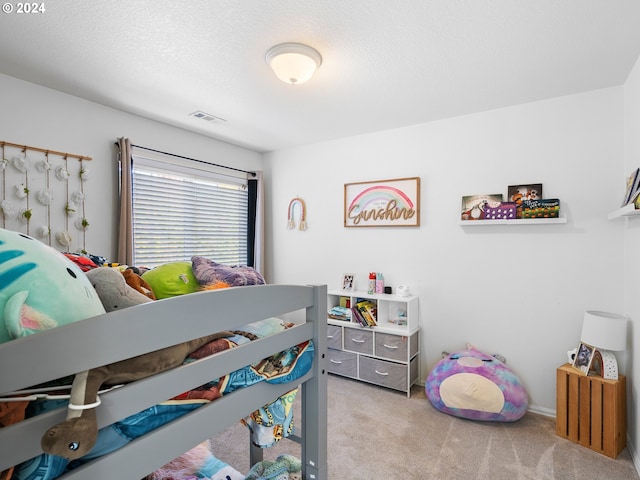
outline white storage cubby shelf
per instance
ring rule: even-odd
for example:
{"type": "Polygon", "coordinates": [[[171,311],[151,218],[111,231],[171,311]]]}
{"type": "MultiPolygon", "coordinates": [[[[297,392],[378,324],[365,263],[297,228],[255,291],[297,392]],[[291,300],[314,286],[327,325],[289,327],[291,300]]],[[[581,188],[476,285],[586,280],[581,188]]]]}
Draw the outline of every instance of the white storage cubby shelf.
{"type": "Polygon", "coordinates": [[[418,380],[419,358],[419,308],[418,297],[413,295],[404,297],[391,294],[369,294],[363,291],[353,291],[333,290],[328,292],[328,309],[341,305],[341,299],[350,306],[355,306],[358,301],[369,300],[376,304],[376,326],[363,327],[352,317],[351,321],[328,318],[328,372],[405,392],[409,397],[412,385],[418,380]]]}

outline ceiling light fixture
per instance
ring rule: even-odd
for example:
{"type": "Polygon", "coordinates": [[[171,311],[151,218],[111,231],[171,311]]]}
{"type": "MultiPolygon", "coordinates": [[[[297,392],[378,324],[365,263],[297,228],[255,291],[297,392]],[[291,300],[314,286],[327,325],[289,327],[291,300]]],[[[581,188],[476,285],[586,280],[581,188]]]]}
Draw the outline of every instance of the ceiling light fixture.
{"type": "Polygon", "coordinates": [[[266,54],[266,61],[273,70],[278,78],[284,82],[294,85],[303,83],[309,80],[315,71],[322,63],[322,58],[319,52],[313,48],[299,43],[284,43],[275,46],[269,49],[266,54]]]}

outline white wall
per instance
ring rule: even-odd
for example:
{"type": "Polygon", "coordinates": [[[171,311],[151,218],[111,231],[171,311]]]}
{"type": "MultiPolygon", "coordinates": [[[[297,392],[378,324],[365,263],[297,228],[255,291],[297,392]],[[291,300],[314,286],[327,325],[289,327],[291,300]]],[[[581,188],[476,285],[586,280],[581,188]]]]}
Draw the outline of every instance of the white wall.
{"type": "MultiPolygon", "coordinates": [[[[640,347],[640,333],[638,329],[640,314],[640,297],[638,293],[638,269],[640,265],[640,252],[638,248],[640,241],[640,217],[634,217],[627,220],[623,219],[618,220],[624,230],[624,313],[630,318],[628,348],[626,353],[627,375],[627,425],[630,451],[632,452],[636,470],[640,471],[640,454],[638,450],[640,443],[640,404],[638,388],[640,384],[640,356],[635,354],[635,350],[640,347]]],[[[640,165],[640,58],[636,64],[625,85],[624,92],[624,171],[618,173],[625,176],[640,165]]]]}
{"type": "MultiPolygon", "coordinates": [[[[388,284],[406,283],[420,296],[423,358],[420,375],[422,382],[442,351],[456,349],[469,341],[488,351],[505,355],[528,389],[533,407],[546,414],[555,411],[555,368],[565,361],[565,351],[576,346],[585,309],[623,310],[634,319],[640,316],[640,303],[635,290],[640,220],[607,222],[607,214],[617,208],[622,194],[624,175],[638,165],[640,147],[640,69],[637,65],[625,87],[608,89],[363,136],[280,151],[264,156],[267,191],[267,278],[270,282],[339,284],[342,272],[355,272],[362,283],[368,271],[382,271],[388,284]],[[343,228],[343,183],[420,175],[422,182],[421,228],[343,228]],[[547,197],[560,197],[567,225],[533,226],[461,227],[457,223],[461,195],[505,192],[508,184],[542,182],[547,197]],[[297,195],[307,201],[308,231],[286,229],[288,202],[297,195]]],[[[125,135],[138,144],[248,170],[261,170],[262,157],[257,153],[18,80],[0,75],[0,140],[92,156],[86,216],[93,220],[87,233],[89,252],[114,257],[117,196],[117,179],[114,140],[125,135]]],[[[638,359],[631,349],[621,367],[629,376],[629,434],[636,446],[640,432],[637,404],[638,359]]],[[[629,345],[639,344],[633,336],[629,345]]]]}
{"type": "Polygon", "coordinates": [[[136,144],[219,164],[247,170],[261,170],[262,158],[258,153],[127,113],[6,76],[0,76],[0,140],[42,148],[93,157],[86,165],[90,171],[90,180],[85,184],[86,200],[86,216],[90,223],[87,233],[86,251],[115,260],[117,246],[115,225],[118,202],[116,148],[114,144],[118,137],[128,137],[136,144]]]}
{"type": "Polygon", "coordinates": [[[460,349],[468,341],[491,353],[501,353],[526,385],[533,410],[551,414],[555,412],[555,368],[566,362],[566,351],[577,346],[584,311],[591,308],[619,312],[623,304],[623,231],[617,223],[607,221],[608,213],[618,208],[623,192],[623,88],[618,87],[335,141],[279,151],[265,156],[265,171],[269,182],[267,203],[269,251],[266,272],[272,282],[326,283],[337,289],[343,272],[355,272],[362,288],[368,271],[382,272],[392,287],[405,282],[420,298],[423,354],[420,373],[422,383],[444,350],[460,349]],[[343,189],[344,183],[406,177],[421,176],[421,226],[417,228],[343,228],[343,189]],[[508,184],[543,183],[544,197],[561,199],[562,212],[569,218],[566,225],[460,227],[458,221],[462,195],[506,192],[508,184]],[[287,230],[287,206],[294,196],[300,196],[306,201],[308,231],[287,230]]]}

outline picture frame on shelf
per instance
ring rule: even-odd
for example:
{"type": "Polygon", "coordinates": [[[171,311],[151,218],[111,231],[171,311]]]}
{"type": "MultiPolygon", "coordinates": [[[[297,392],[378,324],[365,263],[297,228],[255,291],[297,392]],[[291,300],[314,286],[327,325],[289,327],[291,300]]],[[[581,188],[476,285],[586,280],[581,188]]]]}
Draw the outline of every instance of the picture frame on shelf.
{"type": "Polygon", "coordinates": [[[471,220],[469,221],[477,220],[481,220],[485,219],[485,208],[488,206],[496,207],[502,203],[503,199],[503,194],[483,194],[481,195],[470,195],[462,197],[461,208],[461,220],[471,220]]]}
{"type": "Polygon", "coordinates": [[[538,200],[543,198],[543,187],[542,183],[532,183],[534,184],[509,185],[508,188],[507,201],[514,202],[521,200],[538,200]]]}
{"type": "Polygon", "coordinates": [[[507,201],[516,203],[517,211],[516,218],[522,218],[522,203],[526,200],[539,200],[543,198],[543,187],[542,183],[533,183],[531,184],[509,185],[507,189],[507,201]]]}
{"type": "Polygon", "coordinates": [[[602,356],[600,352],[596,349],[593,356],[592,362],[590,367],[589,374],[594,376],[603,377],[604,369],[602,356]]]}
{"type": "Polygon", "coordinates": [[[623,207],[635,200],[638,194],[640,187],[640,168],[636,168],[629,176],[626,180],[626,185],[625,196],[621,207],[623,207]]]}
{"type": "Polygon", "coordinates": [[[342,290],[348,292],[353,292],[355,287],[355,275],[351,273],[344,273],[342,279],[342,290]]]}
{"type": "Polygon", "coordinates": [[[555,198],[555,199],[524,200],[523,199],[521,207],[522,207],[521,218],[525,219],[542,218],[559,218],[560,214],[560,199],[555,198]]]}
{"type": "Polygon", "coordinates": [[[590,369],[593,361],[595,351],[595,347],[582,342],[578,346],[576,354],[573,361],[572,366],[578,370],[584,375],[588,375],[590,369]]]}

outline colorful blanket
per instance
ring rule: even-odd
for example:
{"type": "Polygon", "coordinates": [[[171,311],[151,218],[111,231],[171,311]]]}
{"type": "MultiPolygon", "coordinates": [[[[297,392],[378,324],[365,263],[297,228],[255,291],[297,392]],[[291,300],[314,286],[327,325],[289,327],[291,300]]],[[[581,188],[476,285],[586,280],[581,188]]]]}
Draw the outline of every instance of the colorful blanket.
{"type": "MultiPolygon", "coordinates": [[[[235,390],[249,386],[262,381],[277,384],[290,382],[300,377],[308,372],[313,361],[313,344],[307,341],[255,363],[211,381],[206,384],[177,396],[172,400],[207,400],[211,401],[235,390]]],[[[255,339],[265,337],[285,330],[295,325],[276,318],[269,318],[264,320],[247,324],[234,331],[234,336],[226,338],[217,339],[205,345],[191,354],[187,359],[187,363],[249,342],[255,339]]]]}
{"type": "MultiPolygon", "coordinates": [[[[114,451],[146,433],[230,392],[263,381],[280,384],[292,381],[306,374],[313,364],[314,350],[313,343],[307,341],[253,364],[211,381],[206,384],[177,396],[170,400],[146,409],[100,430],[96,444],[89,454],[77,460],[70,462],[60,457],[44,454],[27,461],[16,467],[12,480],[52,480],[92,459],[114,451]]],[[[298,390],[294,389],[242,420],[252,431],[252,441],[258,446],[267,446],[290,434],[293,428],[293,422],[291,404],[298,390]]],[[[284,330],[295,325],[274,317],[240,327],[232,337],[214,340],[186,358],[187,363],[217,352],[223,351],[284,330]]],[[[26,416],[33,416],[47,410],[66,406],[67,400],[48,400],[32,402],[26,416]]],[[[222,468],[226,468],[225,462],[219,462],[222,468]]]]}

